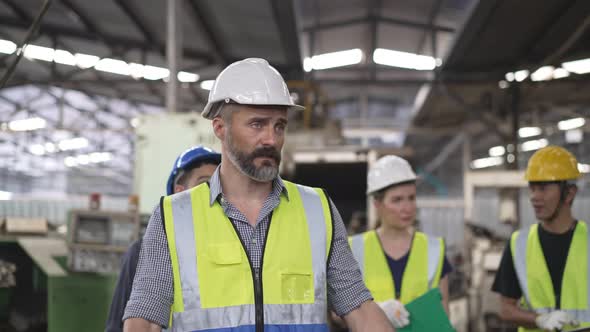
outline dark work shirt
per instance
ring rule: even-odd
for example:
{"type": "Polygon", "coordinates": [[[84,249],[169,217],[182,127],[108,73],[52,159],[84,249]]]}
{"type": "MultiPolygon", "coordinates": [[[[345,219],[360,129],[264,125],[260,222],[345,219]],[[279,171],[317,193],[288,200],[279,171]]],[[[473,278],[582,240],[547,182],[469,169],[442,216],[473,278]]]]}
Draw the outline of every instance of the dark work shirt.
{"type": "Polygon", "coordinates": [[[106,332],[123,332],[123,324],[122,320],[125,308],[130,296],[138,262],[142,241],[139,239],[133,243],[123,257],[122,267],[114,293],[106,324],[106,332]]]}
{"type": "MultiPolygon", "coordinates": [[[[396,297],[398,299],[400,298],[402,281],[403,277],[403,273],[406,267],[408,260],[410,251],[398,259],[392,259],[389,255],[385,254],[394,282],[395,287],[396,297]]],[[[448,274],[453,270],[451,265],[446,256],[445,256],[442,270],[440,279],[444,278],[448,274]]]]}
{"type": "MultiPolygon", "coordinates": [[[[560,298],[563,275],[570,245],[572,240],[575,227],[562,234],[556,234],[545,231],[541,225],[537,227],[539,234],[539,239],[547,266],[551,279],[555,296],[557,309],[560,308],[560,298]]],[[[513,262],[513,259],[510,247],[510,241],[508,241],[503,253],[499,268],[492,286],[492,291],[496,292],[505,297],[515,299],[519,299],[522,295],[522,291],[519,284],[513,262]]]]}

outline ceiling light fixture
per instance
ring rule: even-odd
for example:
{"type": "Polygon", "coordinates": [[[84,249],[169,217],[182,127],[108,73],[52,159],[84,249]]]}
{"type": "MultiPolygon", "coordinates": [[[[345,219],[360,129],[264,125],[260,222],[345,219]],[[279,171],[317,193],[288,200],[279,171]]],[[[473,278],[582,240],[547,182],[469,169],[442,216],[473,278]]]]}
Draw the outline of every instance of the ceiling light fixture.
{"type": "Polygon", "coordinates": [[[564,78],[569,76],[569,73],[566,69],[562,68],[556,68],[553,73],[553,78],[555,79],[559,79],[564,78]]]}
{"type": "Polygon", "coordinates": [[[94,152],[89,154],[83,154],[75,156],[69,156],[64,158],[64,162],[65,166],[70,167],[75,167],[81,165],[85,165],[108,162],[113,159],[112,153],[108,152],[94,152]]]}
{"type": "Polygon", "coordinates": [[[197,82],[199,79],[200,78],[198,74],[183,71],[179,71],[181,72],[178,72],[177,77],[180,82],[191,83],[197,82]]]}
{"type": "Polygon", "coordinates": [[[89,142],[86,138],[81,137],[70,139],[59,141],[58,146],[61,151],[65,151],[81,149],[89,146],[89,142]]]}
{"type": "Polygon", "coordinates": [[[54,59],[55,50],[51,48],[40,46],[30,44],[26,46],[25,45],[24,54],[26,58],[52,62],[54,59]]]}
{"type": "Polygon", "coordinates": [[[378,64],[409,69],[420,70],[432,70],[436,68],[438,59],[428,56],[405,52],[380,48],[376,48],[373,54],[373,61],[378,64]]]}
{"type": "Polygon", "coordinates": [[[66,65],[75,66],[77,62],[76,57],[71,53],[67,51],[59,49],[55,50],[53,61],[60,64],[66,65]]]}
{"type": "Polygon", "coordinates": [[[518,132],[519,137],[524,138],[536,136],[540,135],[542,132],[541,128],[537,127],[523,127],[519,129],[518,132]]]}
{"type": "Polygon", "coordinates": [[[14,42],[6,40],[0,40],[0,53],[9,54],[11,54],[15,52],[17,48],[17,46],[14,42]]]}
{"type": "Polygon", "coordinates": [[[164,79],[169,77],[170,73],[169,69],[166,68],[147,65],[145,65],[144,68],[144,73],[143,78],[149,80],[159,80],[164,79]]]}
{"type": "Polygon", "coordinates": [[[130,75],[130,68],[128,63],[124,61],[116,59],[106,58],[102,58],[94,67],[96,70],[110,73],[122,75],[126,75],[126,76],[130,75]]]}
{"type": "Polygon", "coordinates": [[[590,58],[585,58],[587,59],[584,59],[572,61],[562,63],[562,67],[566,70],[577,74],[583,74],[590,73],[590,58]]]}
{"type": "Polygon", "coordinates": [[[575,129],[581,127],[585,125],[585,119],[581,117],[577,118],[574,118],[566,120],[559,121],[558,124],[558,128],[563,131],[568,130],[575,129]]]}
{"type": "Polygon", "coordinates": [[[489,149],[489,155],[492,157],[499,157],[504,155],[506,151],[505,147],[503,146],[495,146],[489,149]]]}
{"type": "Polygon", "coordinates": [[[200,83],[200,87],[205,90],[211,90],[215,81],[213,80],[205,80],[200,83]]]}
{"type": "Polygon", "coordinates": [[[0,200],[10,200],[12,198],[13,194],[12,192],[4,191],[0,191],[0,200]]]}
{"type": "Polygon", "coordinates": [[[99,62],[100,58],[97,56],[80,53],[76,53],[74,56],[76,60],[76,64],[79,68],[84,69],[92,68],[93,67],[99,62]]]}
{"type": "MultiPolygon", "coordinates": [[[[51,62],[72,66],[77,66],[82,69],[86,69],[93,68],[97,70],[121,75],[130,76],[137,79],[143,78],[149,80],[166,80],[169,75],[169,70],[163,67],[153,66],[135,63],[128,63],[122,60],[107,58],[102,59],[97,56],[80,53],[73,54],[69,51],[30,44],[24,48],[24,55],[26,58],[51,62]]],[[[177,77],[180,82],[190,83],[197,82],[200,75],[184,71],[179,71],[177,77]]],[[[17,45],[12,41],[0,39],[0,53],[11,54],[16,51],[17,45]]]]}
{"type": "Polygon", "coordinates": [[[527,151],[531,151],[540,149],[547,146],[548,144],[548,140],[546,139],[541,139],[537,140],[533,140],[521,143],[521,150],[526,152],[527,151]]]}
{"type": "Polygon", "coordinates": [[[476,169],[485,168],[489,167],[496,166],[503,164],[504,160],[502,157],[485,157],[487,158],[482,158],[474,160],[471,163],[471,168],[476,169]]]}
{"type": "Polygon", "coordinates": [[[45,150],[44,146],[41,144],[34,144],[30,146],[29,145],[28,149],[30,153],[40,156],[40,155],[44,155],[46,151],[45,150]]]}
{"type": "Polygon", "coordinates": [[[590,165],[586,164],[578,163],[578,170],[582,173],[590,173],[590,165]]]}
{"type": "Polygon", "coordinates": [[[552,66],[545,66],[541,67],[531,74],[531,80],[534,81],[545,81],[553,79],[553,76],[555,68],[552,66]]]}
{"type": "Polygon", "coordinates": [[[519,70],[514,73],[514,77],[517,82],[521,82],[525,80],[529,75],[529,71],[527,70],[519,70]]]}
{"type": "Polygon", "coordinates": [[[47,122],[43,119],[38,117],[29,118],[20,120],[14,120],[8,123],[8,128],[13,131],[30,131],[45,128],[47,122]]]}
{"type": "Polygon", "coordinates": [[[361,62],[363,57],[363,51],[358,48],[353,49],[315,55],[310,58],[304,59],[304,68],[316,70],[320,70],[339,67],[347,66],[357,64],[361,62]]]}

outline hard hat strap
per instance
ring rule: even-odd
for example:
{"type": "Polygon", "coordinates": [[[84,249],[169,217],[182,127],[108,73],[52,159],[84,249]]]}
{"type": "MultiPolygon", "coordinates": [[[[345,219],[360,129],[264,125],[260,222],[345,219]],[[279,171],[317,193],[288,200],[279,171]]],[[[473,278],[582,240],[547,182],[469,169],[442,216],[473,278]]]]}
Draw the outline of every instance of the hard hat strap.
{"type": "Polygon", "coordinates": [[[555,219],[559,213],[565,202],[565,199],[569,190],[569,189],[572,185],[570,184],[566,181],[561,181],[557,184],[559,184],[560,192],[560,197],[558,205],[555,210],[554,212],[549,219],[550,220],[555,220],[555,219]]]}
{"type": "Polygon", "coordinates": [[[174,192],[174,187],[179,184],[180,179],[185,175],[186,171],[183,169],[179,169],[178,172],[174,178],[173,185],[173,190],[174,192]]]}

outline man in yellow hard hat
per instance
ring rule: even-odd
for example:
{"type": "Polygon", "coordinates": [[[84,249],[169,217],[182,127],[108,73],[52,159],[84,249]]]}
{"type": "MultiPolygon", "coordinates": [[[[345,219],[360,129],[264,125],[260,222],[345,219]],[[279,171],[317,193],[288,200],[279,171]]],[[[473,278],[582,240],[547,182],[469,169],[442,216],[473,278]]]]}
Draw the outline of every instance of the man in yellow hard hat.
{"type": "Polygon", "coordinates": [[[529,160],[525,175],[529,185],[530,200],[538,223],[513,233],[503,255],[492,289],[501,295],[501,309],[500,314],[503,319],[519,326],[519,332],[530,331],[552,331],[556,330],[569,331],[579,325],[590,327],[590,290],[589,235],[587,224],[573,217],[572,212],[572,204],[577,192],[576,180],[581,177],[576,158],[566,149],[555,146],[548,146],[536,152],[529,160]]]}

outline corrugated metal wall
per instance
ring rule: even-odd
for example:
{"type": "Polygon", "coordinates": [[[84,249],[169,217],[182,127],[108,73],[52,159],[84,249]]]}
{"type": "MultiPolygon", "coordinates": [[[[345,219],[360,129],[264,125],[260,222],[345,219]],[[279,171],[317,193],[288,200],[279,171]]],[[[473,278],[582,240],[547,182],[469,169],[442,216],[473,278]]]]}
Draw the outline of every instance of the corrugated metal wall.
{"type": "MultiPolygon", "coordinates": [[[[464,244],[464,204],[462,198],[447,199],[431,198],[418,199],[418,212],[419,228],[426,233],[445,238],[448,248],[462,248],[464,244]]],[[[475,196],[473,214],[473,224],[480,225],[488,229],[498,236],[508,238],[513,230],[513,226],[499,223],[499,198],[495,190],[477,190],[475,196]]],[[[527,226],[537,222],[529,200],[527,189],[521,189],[520,194],[520,208],[519,212],[521,227],[527,226]]],[[[584,192],[584,196],[578,196],[573,205],[573,216],[582,220],[590,221],[590,195],[584,192]]]]}

